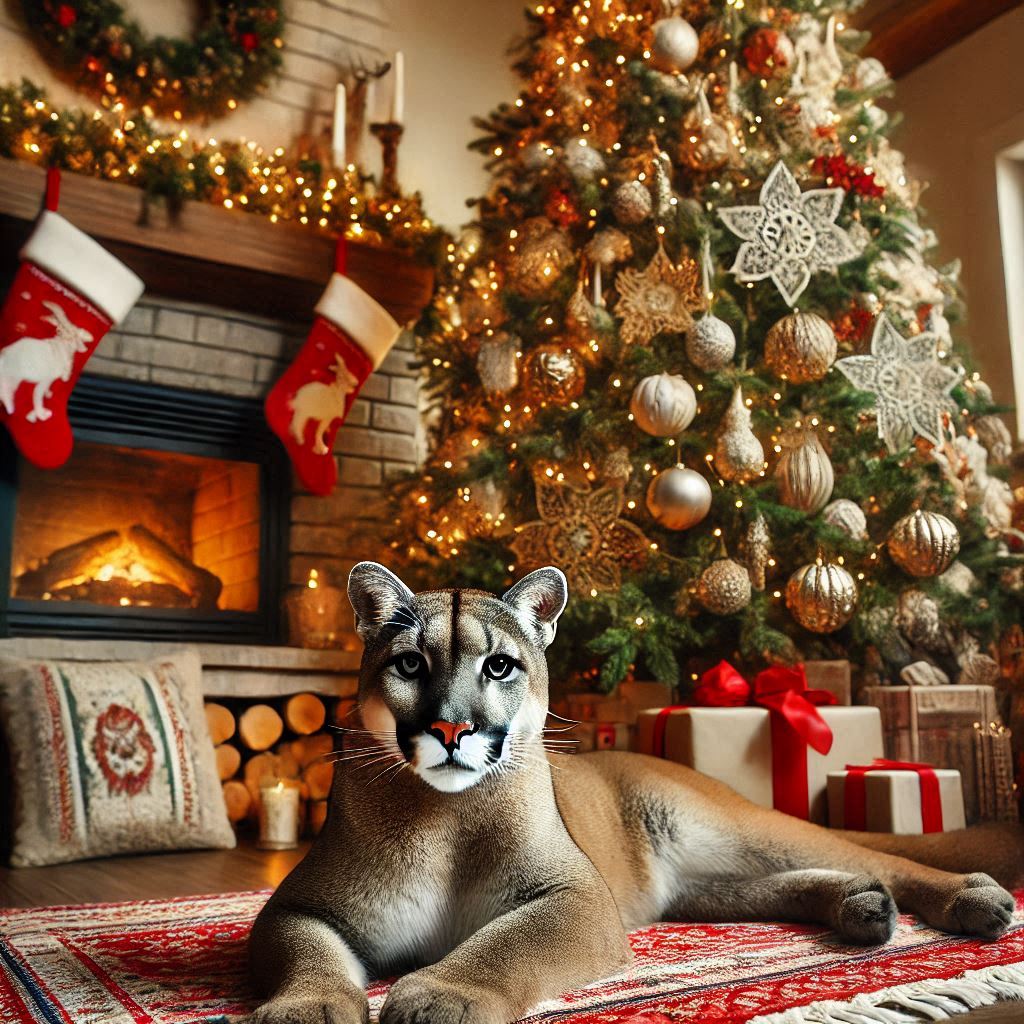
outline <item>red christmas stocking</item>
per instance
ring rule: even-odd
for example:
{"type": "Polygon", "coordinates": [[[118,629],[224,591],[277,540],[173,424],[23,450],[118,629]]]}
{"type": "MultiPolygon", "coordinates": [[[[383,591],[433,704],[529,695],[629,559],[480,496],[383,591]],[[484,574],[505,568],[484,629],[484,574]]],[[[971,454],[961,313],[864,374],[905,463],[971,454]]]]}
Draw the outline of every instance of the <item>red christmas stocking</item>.
{"type": "Polygon", "coordinates": [[[0,417],[23,455],[42,469],[62,466],[71,453],[73,441],[66,403],[84,367],[104,334],[127,314],[143,291],[143,282],[99,244],[58,214],[59,172],[51,168],[47,180],[46,206],[20,255],[21,263],[0,313],[0,417]]]}
{"type": "Polygon", "coordinates": [[[302,349],[266,398],[265,409],[267,421],[287,449],[302,483],[312,494],[328,495],[337,481],[337,467],[333,454],[334,440],[365,380],[378,367],[396,340],[401,328],[386,310],[344,274],[345,244],[341,239],[337,251],[336,270],[315,309],[315,320],[302,349]]]}

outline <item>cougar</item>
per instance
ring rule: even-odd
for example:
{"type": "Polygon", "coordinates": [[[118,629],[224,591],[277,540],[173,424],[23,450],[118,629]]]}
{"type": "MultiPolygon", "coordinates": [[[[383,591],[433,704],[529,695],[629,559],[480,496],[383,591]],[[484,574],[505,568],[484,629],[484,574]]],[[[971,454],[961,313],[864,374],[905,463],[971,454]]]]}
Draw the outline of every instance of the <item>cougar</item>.
{"type": "Polygon", "coordinates": [[[754,805],[716,781],[680,765],[638,754],[611,751],[564,757],[547,749],[548,676],[545,655],[568,597],[565,576],[552,566],[531,573],[500,598],[477,590],[436,590],[415,595],[387,567],[363,561],[350,574],[348,589],[363,649],[354,749],[338,755],[326,823],[309,852],[273,894],[253,925],[249,946],[251,976],[266,999],[249,1020],[258,1024],[359,1024],[367,1020],[366,980],[398,975],[380,1013],[381,1024],[507,1024],[546,999],[620,971],[630,960],[627,931],[655,921],[791,921],[824,924],[848,944],[879,944],[892,937],[898,907],[945,931],[996,940],[1010,924],[1015,900],[982,867],[1011,885],[1022,863],[1020,835],[1010,827],[913,837],[836,832],[754,805]]]}

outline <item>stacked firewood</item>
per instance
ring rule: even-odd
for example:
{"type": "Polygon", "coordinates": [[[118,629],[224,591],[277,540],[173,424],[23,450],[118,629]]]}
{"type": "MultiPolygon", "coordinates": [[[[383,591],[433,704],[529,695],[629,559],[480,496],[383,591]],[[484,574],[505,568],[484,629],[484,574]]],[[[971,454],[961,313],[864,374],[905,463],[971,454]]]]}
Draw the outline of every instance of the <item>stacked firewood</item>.
{"type": "Polygon", "coordinates": [[[205,711],[228,816],[237,829],[246,827],[257,821],[260,805],[260,786],[283,780],[299,787],[301,820],[312,835],[317,833],[326,817],[327,801],[333,775],[332,752],[341,748],[341,732],[331,726],[350,726],[354,700],[318,696],[312,693],[299,693],[271,702],[231,699],[205,702],[205,711]]]}

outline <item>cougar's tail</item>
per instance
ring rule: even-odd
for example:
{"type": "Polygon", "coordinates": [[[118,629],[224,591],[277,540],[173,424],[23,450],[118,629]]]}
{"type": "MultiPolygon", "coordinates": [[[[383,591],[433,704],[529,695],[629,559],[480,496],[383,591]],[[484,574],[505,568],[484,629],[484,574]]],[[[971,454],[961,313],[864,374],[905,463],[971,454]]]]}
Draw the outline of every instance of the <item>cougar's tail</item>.
{"type": "Polygon", "coordinates": [[[1001,824],[991,823],[951,832],[916,835],[900,835],[846,831],[840,832],[843,838],[855,844],[885,853],[904,857],[922,864],[943,870],[958,873],[984,872],[994,877],[1000,884],[1009,889],[1024,886],[1024,826],[1017,824],[1001,824]]]}

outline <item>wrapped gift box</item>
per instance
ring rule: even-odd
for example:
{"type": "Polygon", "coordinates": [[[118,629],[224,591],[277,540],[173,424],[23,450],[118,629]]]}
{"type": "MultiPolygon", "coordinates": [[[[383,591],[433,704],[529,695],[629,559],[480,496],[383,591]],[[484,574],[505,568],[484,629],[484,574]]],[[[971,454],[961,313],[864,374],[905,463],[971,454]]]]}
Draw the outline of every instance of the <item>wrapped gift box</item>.
{"type": "Polygon", "coordinates": [[[803,663],[809,689],[825,690],[833,694],[838,705],[847,706],[852,704],[851,675],[850,662],[846,660],[814,660],[803,663]]]}
{"type": "Polygon", "coordinates": [[[640,711],[650,708],[661,708],[671,703],[671,692],[668,686],[655,682],[623,682],[613,694],[601,694],[589,692],[569,693],[562,704],[564,711],[554,708],[556,712],[572,720],[583,722],[621,722],[631,725],[635,724],[640,711]]]}
{"type": "MultiPolygon", "coordinates": [[[[863,776],[864,794],[864,831],[900,834],[920,834],[924,832],[922,781],[918,773],[912,770],[872,769],[863,776]]],[[[937,786],[941,820],[938,828],[929,831],[952,831],[966,827],[963,793],[960,772],[950,769],[933,769],[937,786]]],[[[827,782],[829,825],[834,828],[852,828],[858,823],[846,821],[847,771],[829,772],[827,782]]]]}
{"type": "MultiPolygon", "coordinates": [[[[774,805],[772,734],[769,711],[758,707],[714,708],[669,708],[661,723],[664,727],[662,743],[658,742],[660,710],[643,711],[638,718],[634,746],[638,752],[659,755],[688,766],[725,783],[749,800],[766,807],[774,805]]],[[[843,769],[846,764],[869,761],[882,755],[882,736],[878,708],[825,706],[816,709],[833,732],[833,743],[829,754],[820,754],[811,749],[806,749],[806,770],[810,820],[824,824],[827,816],[827,778],[829,772],[843,769]]]]}
{"type": "Polygon", "coordinates": [[[1013,767],[1010,734],[999,719],[994,688],[989,686],[951,685],[947,686],[895,686],[869,687],[864,690],[863,701],[880,708],[886,756],[894,760],[932,763],[959,770],[962,780],[967,824],[983,821],[1016,820],[1017,814],[1012,791],[1013,767]]]}
{"type": "Polygon", "coordinates": [[[624,722],[582,722],[566,735],[578,741],[577,753],[585,753],[597,750],[630,750],[632,728],[624,722]]]}

